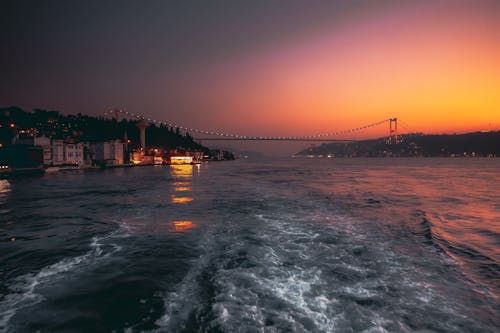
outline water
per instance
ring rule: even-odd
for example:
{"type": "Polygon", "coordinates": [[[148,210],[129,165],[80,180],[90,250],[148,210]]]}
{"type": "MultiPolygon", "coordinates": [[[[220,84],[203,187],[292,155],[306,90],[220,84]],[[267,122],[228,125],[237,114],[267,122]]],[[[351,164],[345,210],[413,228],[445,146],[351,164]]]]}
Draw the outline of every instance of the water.
{"type": "Polygon", "coordinates": [[[265,161],[240,160],[196,166],[148,167],[87,172],[61,172],[37,178],[0,180],[0,332],[414,332],[497,332],[500,328],[500,159],[284,159],[265,161]]]}

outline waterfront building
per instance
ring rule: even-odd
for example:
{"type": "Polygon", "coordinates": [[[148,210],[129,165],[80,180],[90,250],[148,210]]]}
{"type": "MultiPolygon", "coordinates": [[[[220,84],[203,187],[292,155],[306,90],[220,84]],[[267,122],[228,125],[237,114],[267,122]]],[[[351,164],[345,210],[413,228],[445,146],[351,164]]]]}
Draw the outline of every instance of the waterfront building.
{"type": "Polygon", "coordinates": [[[0,147],[0,163],[1,173],[8,172],[39,172],[43,171],[42,165],[43,161],[43,155],[42,148],[24,144],[15,144],[0,147]]]}
{"type": "Polygon", "coordinates": [[[91,157],[92,153],[89,148],[90,144],[87,142],[65,142],[64,140],[56,139],[51,139],[44,136],[34,137],[28,144],[42,148],[43,154],[43,165],[48,166],[58,166],[70,164],[73,165],[77,165],[81,167],[88,167],[92,165],[92,161],[91,157]]]}
{"type": "Polygon", "coordinates": [[[64,145],[65,163],[68,164],[84,165],[83,152],[83,143],[79,142],[81,143],[65,143],[64,145]]]}
{"type": "Polygon", "coordinates": [[[49,137],[43,136],[38,137],[34,136],[33,141],[33,145],[41,147],[43,152],[43,164],[46,165],[51,165],[53,162],[52,155],[52,151],[51,140],[49,137]]]}
{"type": "Polygon", "coordinates": [[[52,158],[52,165],[56,166],[65,164],[66,163],[64,149],[64,141],[62,140],[54,140],[54,138],[51,142],[52,158]]]}
{"type": "Polygon", "coordinates": [[[171,156],[170,159],[170,164],[192,164],[193,162],[193,157],[191,156],[171,156]]]}
{"type": "Polygon", "coordinates": [[[94,159],[98,164],[105,165],[122,165],[124,162],[124,144],[119,140],[112,140],[114,141],[97,142],[91,143],[90,148],[94,155],[94,159]]]}
{"type": "Polygon", "coordinates": [[[155,156],[151,155],[144,155],[143,151],[142,150],[132,152],[130,155],[130,161],[134,164],[142,164],[146,165],[155,163],[155,156]]]}

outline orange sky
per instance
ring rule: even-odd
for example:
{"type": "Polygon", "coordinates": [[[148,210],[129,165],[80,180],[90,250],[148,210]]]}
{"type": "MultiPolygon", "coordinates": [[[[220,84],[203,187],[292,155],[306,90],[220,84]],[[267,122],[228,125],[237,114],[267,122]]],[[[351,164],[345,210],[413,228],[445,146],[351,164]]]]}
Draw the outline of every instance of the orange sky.
{"type": "MultiPolygon", "coordinates": [[[[0,106],[16,105],[29,110],[34,108],[55,109],[64,113],[102,115],[108,109],[119,108],[161,121],[193,128],[251,136],[295,136],[337,131],[397,117],[414,131],[429,133],[447,133],[483,130],[500,130],[500,0],[363,0],[308,1],[292,0],[258,1],[214,1],[78,2],[57,1],[49,6],[41,2],[34,2],[29,6],[14,1],[0,13],[2,20],[8,28],[1,32],[2,46],[9,52],[0,52],[0,106]]],[[[378,137],[386,134],[388,129],[386,124],[355,138],[378,137]]]]}
{"type": "MultiPolygon", "coordinates": [[[[196,72],[198,82],[191,100],[192,107],[203,105],[209,117],[200,121],[216,129],[231,129],[242,134],[269,135],[306,135],[359,126],[394,116],[398,117],[414,130],[429,133],[458,132],[479,130],[500,129],[500,14],[500,10],[493,11],[470,2],[455,2],[460,5],[451,8],[444,2],[402,7],[373,13],[357,13],[343,24],[324,24],[313,33],[288,43],[251,52],[196,72]]],[[[385,127],[366,134],[385,133],[385,127]]]]}

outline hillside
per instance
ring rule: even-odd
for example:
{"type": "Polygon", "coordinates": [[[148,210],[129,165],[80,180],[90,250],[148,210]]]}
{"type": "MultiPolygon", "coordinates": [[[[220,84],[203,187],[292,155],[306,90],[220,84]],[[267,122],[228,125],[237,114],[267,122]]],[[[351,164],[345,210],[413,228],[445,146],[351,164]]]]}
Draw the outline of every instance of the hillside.
{"type": "MultiPolygon", "coordinates": [[[[37,135],[43,135],[53,138],[71,141],[103,141],[117,139],[124,140],[125,134],[130,141],[130,148],[139,148],[139,130],[136,126],[139,121],[124,119],[118,122],[114,119],[106,119],[102,117],[94,117],[80,114],[74,115],[63,115],[57,111],[50,111],[38,109],[28,112],[16,107],[5,107],[0,109],[0,143],[9,144],[14,136],[33,135],[35,131],[37,135]]],[[[146,141],[148,147],[157,147],[167,149],[193,150],[207,152],[209,149],[195,142],[189,133],[183,134],[176,128],[151,124],[146,130],[146,141]]]]}
{"type": "Polygon", "coordinates": [[[482,156],[489,157],[500,156],[500,131],[491,131],[489,132],[476,132],[464,134],[452,134],[434,135],[414,134],[400,135],[398,144],[392,144],[387,141],[387,138],[341,143],[338,142],[326,144],[301,151],[295,155],[319,155],[341,157],[438,157],[482,156]]]}

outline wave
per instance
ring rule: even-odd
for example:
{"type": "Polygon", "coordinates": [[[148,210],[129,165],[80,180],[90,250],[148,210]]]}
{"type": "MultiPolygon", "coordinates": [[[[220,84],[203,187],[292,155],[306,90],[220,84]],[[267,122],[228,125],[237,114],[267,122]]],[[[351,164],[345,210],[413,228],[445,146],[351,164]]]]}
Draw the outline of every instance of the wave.
{"type": "Polygon", "coordinates": [[[476,291],[492,297],[497,298],[498,286],[492,285],[485,285],[484,281],[500,281],[500,265],[494,259],[462,242],[460,242],[449,235],[441,233],[438,226],[427,217],[425,212],[419,210],[419,215],[423,216],[420,225],[421,229],[418,233],[425,239],[423,243],[431,246],[461,267],[460,271],[469,281],[473,282],[476,291]],[[484,278],[480,279],[474,276],[479,275],[484,278]],[[463,264],[467,262],[467,267],[463,264]],[[469,267],[473,269],[466,269],[469,267]]]}
{"type": "MultiPolygon", "coordinates": [[[[206,252],[192,264],[192,269],[180,283],[164,296],[165,314],[155,322],[159,332],[177,332],[191,329],[228,332],[240,330],[257,331],[299,331],[328,332],[340,324],[348,326],[351,319],[342,309],[342,303],[356,301],[360,308],[375,306],[375,302],[381,303],[376,292],[361,282],[375,272],[360,262],[370,252],[363,246],[364,236],[343,222],[340,227],[342,234],[331,225],[324,229],[311,221],[297,221],[297,216],[290,214],[271,216],[256,214],[254,220],[244,224],[228,226],[209,237],[206,243],[206,252]]],[[[380,325],[370,325],[367,318],[366,327],[381,328],[380,325]]],[[[369,316],[375,316],[375,310],[369,316]]]]}
{"type": "MultiPolygon", "coordinates": [[[[443,281],[433,273],[434,268],[441,270],[441,261],[434,258],[415,258],[393,251],[392,244],[363,225],[350,221],[349,217],[337,215],[308,214],[283,209],[265,214],[254,214],[243,221],[224,221],[205,239],[205,252],[191,264],[191,269],[184,279],[164,295],[164,314],[154,323],[159,327],[155,332],[214,331],[228,332],[237,331],[273,332],[278,331],[307,332],[355,331],[377,332],[423,330],[458,331],[478,325],[473,318],[467,317],[461,304],[450,304],[447,295],[438,287],[443,281]],[[431,315],[441,320],[429,320],[431,315]]],[[[420,232],[429,243],[439,247],[439,236],[435,234],[431,220],[423,220],[420,232]]],[[[483,331],[494,331],[485,326],[483,331]]]]}
{"type": "Polygon", "coordinates": [[[0,332],[5,333],[10,331],[9,326],[10,321],[17,312],[22,309],[36,304],[42,302],[45,298],[37,289],[47,283],[63,279],[67,274],[74,273],[79,270],[83,270],[88,268],[90,264],[94,264],[103,260],[111,256],[123,248],[115,243],[109,243],[109,240],[128,236],[122,228],[105,235],[93,237],[89,245],[90,250],[84,254],[79,256],[65,259],[43,268],[36,274],[27,274],[16,278],[13,283],[8,288],[11,292],[3,297],[0,301],[0,332]]]}

